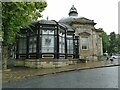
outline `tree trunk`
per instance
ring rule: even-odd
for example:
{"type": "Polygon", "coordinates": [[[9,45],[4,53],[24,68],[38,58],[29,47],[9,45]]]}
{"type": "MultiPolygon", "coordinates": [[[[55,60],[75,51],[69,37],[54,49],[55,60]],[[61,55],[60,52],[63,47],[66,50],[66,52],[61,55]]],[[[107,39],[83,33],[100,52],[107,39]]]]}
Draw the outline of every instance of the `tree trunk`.
{"type": "Polygon", "coordinates": [[[0,70],[2,70],[2,42],[0,40],[0,70]]]}
{"type": "Polygon", "coordinates": [[[2,66],[3,70],[7,69],[8,56],[8,46],[3,46],[3,50],[1,51],[3,51],[2,56],[2,66]]]}

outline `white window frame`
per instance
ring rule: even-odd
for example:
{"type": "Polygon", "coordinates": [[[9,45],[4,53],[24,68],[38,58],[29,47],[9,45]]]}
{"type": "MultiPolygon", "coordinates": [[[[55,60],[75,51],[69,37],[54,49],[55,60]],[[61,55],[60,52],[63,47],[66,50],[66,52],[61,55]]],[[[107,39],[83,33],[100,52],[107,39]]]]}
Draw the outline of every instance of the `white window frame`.
{"type": "Polygon", "coordinates": [[[88,50],[88,43],[89,45],[88,37],[86,36],[82,36],[81,39],[81,49],[84,50],[88,50]],[[86,38],[87,39],[86,46],[85,44],[86,48],[83,48],[83,38],[86,38]]]}

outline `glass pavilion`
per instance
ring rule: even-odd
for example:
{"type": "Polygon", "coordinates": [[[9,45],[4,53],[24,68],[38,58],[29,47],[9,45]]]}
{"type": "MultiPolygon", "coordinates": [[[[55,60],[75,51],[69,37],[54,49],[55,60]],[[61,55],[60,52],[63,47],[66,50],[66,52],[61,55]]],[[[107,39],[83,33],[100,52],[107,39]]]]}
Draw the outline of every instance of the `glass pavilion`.
{"type": "Polygon", "coordinates": [[[50,59],[50,58],[54,60],[55,59],[65,59],[72,58],[70,59],[79,58],[78,39],[78,37],[74,35],[75,31],[75,30],[69,26],[70,25],[64,24],[59,22],[59,23],[54,20],[41,20],[39,21],[33,22],[31,26],[30,24],[30,28],[25,28],[20,30],[20,37],[18,37],[17,44],[17,49],[16,58],[19,59],[41,59],[43,58],[50,59]]]}

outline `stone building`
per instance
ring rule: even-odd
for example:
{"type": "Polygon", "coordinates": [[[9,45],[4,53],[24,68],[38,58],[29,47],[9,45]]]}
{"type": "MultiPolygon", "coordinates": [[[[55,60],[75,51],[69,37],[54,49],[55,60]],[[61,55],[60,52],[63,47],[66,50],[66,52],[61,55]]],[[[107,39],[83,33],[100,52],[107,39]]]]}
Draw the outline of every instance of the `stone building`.
{"type": "Polygon", "coordinates": [[[95,21],[93,20],[91,20],[84,17],[79,17],[78,14],[77,9],[73,6],[75,5],[73,5],[70,10],[69,13],[69,17],[65,18],[63,18],[58,22],[69,24],[73,29],[74,27],[75,32],[75,36],[78,37],[79,41],[79,58],[82,59],[96,60],[100,58],[99,57],[103,55],[102,40],[102,34],[103,30],[101,28],[97,29],[94,26],[97,24],[93,22],[95,21]]]}
{"type": "Polygon", "coordinates": [[[17,48],[16,57],[15,66],[23,66],[35,68],[54,67],[60,67],[76,63],[76,61],[80,59],[89,60],[96,60],[103,54],[102,51],[102,39],[101,35],[102,33],[102,29],[97,29],[93,26],[97,23],[94,23],[94,21],[83,17],[78,17],[78,13],[76,9],[73,4],[69,12],[69,17],[65,18],[63,18],[58,22],[54,20],[41,20],[33,22],[32,23],[30,26],[30,28],[22,28],[20,34],[21,36],[18,38],[17,43],[16,50],[17,48]]]}

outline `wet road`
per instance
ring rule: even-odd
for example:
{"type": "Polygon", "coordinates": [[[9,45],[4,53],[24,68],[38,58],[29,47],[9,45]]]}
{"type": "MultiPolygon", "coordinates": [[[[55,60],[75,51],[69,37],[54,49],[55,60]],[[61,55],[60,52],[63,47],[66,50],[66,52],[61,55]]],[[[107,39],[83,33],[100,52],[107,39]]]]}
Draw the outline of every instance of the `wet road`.
{"type": "Polygon", "coordinates": [[[23,79],[19,81],[9,83],[5,83],[3,84],[3,88],[118,88],[118,66],[114,66],[116,67],[108,67],[102,68],[90,69],[86,70],[74,71],[62,73],[55,74],[51,74],[43,76],[36,76],[29,78],[23,79]]]}

